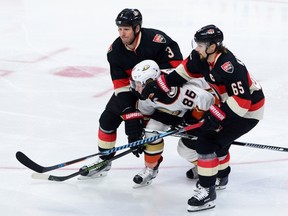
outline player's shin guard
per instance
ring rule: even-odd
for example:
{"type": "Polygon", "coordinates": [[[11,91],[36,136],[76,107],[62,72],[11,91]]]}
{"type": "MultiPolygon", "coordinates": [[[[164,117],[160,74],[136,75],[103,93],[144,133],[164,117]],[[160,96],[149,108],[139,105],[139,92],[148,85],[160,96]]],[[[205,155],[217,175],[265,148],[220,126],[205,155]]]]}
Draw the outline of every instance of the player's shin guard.
{"type": "MultiPolygon", "coordinates": [[[[99,127],[98,134],[98,146],[99,152],[106,151],[115,147],[116,142],[117,134],[115,130],[110,131],[106,131],[100,128],[99,127]]],[[[111,159],[115,154],[116,153],[111,153],[113,154],[100,156],[101,159],[106,160],[111,159]]]]}
{"type": "Polygon", "coordinates": [[[218,157],[219,161],[218,171],[215,186],[216,184],[216,190],[221,190],[225,189],[227,184],[228,184],[228,176],[231,170],[230,165],[229,167],[230,155],[228,151],[228,154],[224,156],[220,157],[218,157]]]}

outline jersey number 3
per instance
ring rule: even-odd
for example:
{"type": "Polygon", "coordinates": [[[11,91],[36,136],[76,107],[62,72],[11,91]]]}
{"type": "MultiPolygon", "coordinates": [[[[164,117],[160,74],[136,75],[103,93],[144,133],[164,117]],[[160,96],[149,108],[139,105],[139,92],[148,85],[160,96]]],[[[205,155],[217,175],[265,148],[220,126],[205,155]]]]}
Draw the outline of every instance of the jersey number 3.
{"type": "Polygon", "coordinates": [[[168,56],[169,58],[173,58],[174,56],[174,54],[172,50],[168,45],[165,50],[166,51],[168,52],[168,56]]]}

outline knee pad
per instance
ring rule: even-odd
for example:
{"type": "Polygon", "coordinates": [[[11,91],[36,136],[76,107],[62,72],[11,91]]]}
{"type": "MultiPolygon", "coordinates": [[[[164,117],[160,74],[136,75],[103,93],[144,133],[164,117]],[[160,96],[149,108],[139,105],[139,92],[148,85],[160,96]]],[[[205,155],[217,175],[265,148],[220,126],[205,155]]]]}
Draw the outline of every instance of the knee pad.
{"type": "Polygon", "coordinates": [[[112,132],[117,130],[123,120],[122,119],[120,116],[106,110],[104,110],[99,119],[99,124],[101,128],[101,130],[107,133],[112,133],[112,132]]]}
{"type": "Polygon", "coordinates": [[[194,162],[194,161],[198,160],[198,156],[197,152],[193,149],[187,147],[182,141],[182,140],[181,138],[178,142],[177,150],[179,155],[190,162],[194,162]]]}

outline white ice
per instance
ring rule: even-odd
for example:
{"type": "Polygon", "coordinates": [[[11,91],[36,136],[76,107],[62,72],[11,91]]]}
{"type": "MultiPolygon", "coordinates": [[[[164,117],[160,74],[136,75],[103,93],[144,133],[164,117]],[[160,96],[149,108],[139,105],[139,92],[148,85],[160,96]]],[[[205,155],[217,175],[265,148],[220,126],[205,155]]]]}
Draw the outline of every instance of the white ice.
{"type": "MultiPolygon", "coordinates": [[[[129,155],[114,161],[112,170],[106,178],[94,180],[80,181],[75,178],[62,182],[56,182],[36,180],[30,177],[33,172],[25,167],[16,160],[15,153],[20,150],[42,165],[53,165],[97,152],[97,141],[98,119],[112,92],[112,87],[106,55],[107,48],[118,35],[114,21],[117,14],[126,7],[140,9],[144,17],[143,26],[161,29],[178,42],[185,58],[191,50],[191,40],[196,30],[205,25],[213,23],[221,28],[225,35],[225,45],[233,51],[246,65],[263,87],[266,97],[265,117],[256,128],[239,139],[239,141],[268,145],[288,147],[287,134],[288,119],[287,115],[288,93],[287,89],[288,73],[287,69],[288,33],[288,0],[256,0],[203,0],[155,1],[109,0],[103,1],[86,0],[0,0],[0,143],[1,147],[0,160],[0,215],[11,216],[46,216],[101,215],[110,216],[123,215],[127,216],[198,215],[216,216],[271,215],[284,216],[288,215],[288,152],[283,152],[238,146],[231,146],[231,161],[232,171],[227,189],[217,193],[216,208],[198,213],[190,213],[186,212],[187,202],[193,192],[195,181],[186,179],[185,172],[190,168],[189,163],[180,157],[176,152],[177,138],[169,136],[166,140],[164,159],[158,176],[149,187],[133,190],[133,176],[143,168],[143,156],[139,159],[129,155]]],[[[66,175],[76,171],[82,166],[96,160],[91,159],[51,172],[58,175],[66,175]]],[[[119,129],[117,147],[127,143],[122,125],[119,129]]]]}

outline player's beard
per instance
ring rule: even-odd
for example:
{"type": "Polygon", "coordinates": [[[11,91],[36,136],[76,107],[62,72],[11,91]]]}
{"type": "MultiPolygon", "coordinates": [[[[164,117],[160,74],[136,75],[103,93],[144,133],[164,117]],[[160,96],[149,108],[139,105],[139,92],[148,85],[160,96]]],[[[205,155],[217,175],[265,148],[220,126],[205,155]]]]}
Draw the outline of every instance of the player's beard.
{"type": "Polygon", "coordinates": [[[206,62],[207,61],[207,57],[205,57],[201,54],[199,54],[200,60],[202,62],[206,62]]]}
{"type": "Polygon", "coordinates": [[[131,41],[132,40],[128,40],[127,38],[122,38],[122,40],[123,44],[128,45],[130,45],[131,41]]]}
{"type": "Polygon", "coordinates": [[[124,45],[125,44],[127,46],[131,46],[135,40],[136,37],[134,37],[129,39],[127,38],[121,38],[124,45]]]}

